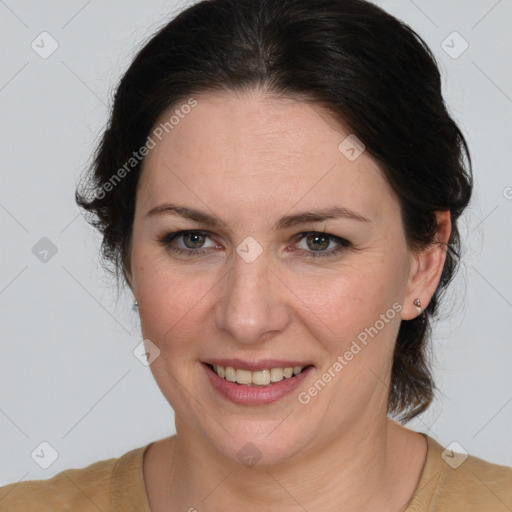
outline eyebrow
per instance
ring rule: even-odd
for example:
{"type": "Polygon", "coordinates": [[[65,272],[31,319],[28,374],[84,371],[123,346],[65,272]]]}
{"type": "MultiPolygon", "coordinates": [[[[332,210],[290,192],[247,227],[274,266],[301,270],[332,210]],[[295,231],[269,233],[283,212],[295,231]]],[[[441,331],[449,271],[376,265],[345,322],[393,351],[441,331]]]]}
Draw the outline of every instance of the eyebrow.
{"type": "MultiPolygon", "coordinates": [[[[305,211],[294,214],[284,216],[277,221],[273,228],[275,230],[284,229],[303,224],[310,223],[319,222],[330,219],[344,218],[364,222],[371,222],[369,219],[342,206],[333,206],[328,208],[312,211],[305,211]]],[[[150,209],[145,215],[145,217],[152,217],[164,214],[176,214],[199,223],[215,228],[222,228],[228,231],[227,223],[220,218],[205,212],[191,208],[170,203],[164,203],[150,209]]]]}

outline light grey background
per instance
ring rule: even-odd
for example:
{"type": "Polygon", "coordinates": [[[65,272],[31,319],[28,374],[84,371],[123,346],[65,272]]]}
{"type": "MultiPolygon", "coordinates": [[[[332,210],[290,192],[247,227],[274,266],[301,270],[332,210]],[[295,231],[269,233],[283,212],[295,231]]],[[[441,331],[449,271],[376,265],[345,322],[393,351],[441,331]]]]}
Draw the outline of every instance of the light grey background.
{"type": "MultiPolygon", "coordinates": [[[[0,223],[2,230],[0,289],[1,344],[0,375],[0,485],[20,480],[47,478],[66,468],[85,466],[97,460],[117,457],[129,450],[174,433],[173,412],[161,394],[149,371],[131,353],[141,340],[137,314],[131,310],[131,297],[123,296],[117,305],[111,282],[100,267],[98,253],[101,239],[79,214],[73,195],[81,172],[106,121],[114,87],[142,42],[186,4],[178,1],[47,1],[0,0],[0,31],[1,37],[0,98],[1,154],[0,223]],[[40,34],[45,30],[58,42],[58,49],[45,60],[31,48],[33,40],[43,52],[40,34]],[[45,236],[57,247],[57,253],[44,264],[31,250],[45,236]],[[52,456],[44,440],[55,449],[59,457],[45,470],[31,458],[31,452],[52,456]]],[[[434,332],[435,376],[440,390],[431,409],[408,425],[430,435],[446,446],[455,440],[470,453],[496,463],[512,465],[512,346],[511,341],[512,321],[512,176],[510,170],[512,136],[511,0],[479,0],[390,0],[378,3],[413,27],[431,46],[441,65],[446,101],[467,137],[474,159],[475,197],[461,225],[465,246],[464,262],[445,304],[446,318],[434,332]],[[470,46],[458,59],[448,55],[441,45],[460,52],[462,40],[451,32],[456,31],[470,46]]],[[[44,48],[48,51],[51,41],[45,38],[44,48]]]]}

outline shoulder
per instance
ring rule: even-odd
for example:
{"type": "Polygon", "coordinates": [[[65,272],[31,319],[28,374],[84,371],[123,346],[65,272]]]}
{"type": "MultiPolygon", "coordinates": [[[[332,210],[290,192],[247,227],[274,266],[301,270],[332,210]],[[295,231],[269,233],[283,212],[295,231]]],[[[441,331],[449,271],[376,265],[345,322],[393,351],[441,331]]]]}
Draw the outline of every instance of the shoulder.
{"type": "Polygon", "coordinates": [[[97,507],[101,510],[109,510],[109,489],[112,470],[117,460],[113,458],[96,462],[84,468],[74,468],[65,470],[46,480],[31,480],[14,483],[0,488],[0,512],[18,512],[61,510],[68,510],[87,511],[97,507]]]}
{"type": "Polygon", "coordinates": [[[12,483],[0,488],[0,512],[49,512],[62,511],[85,512],[94,511],[111,512],[111,506],[113,477],[117,476],[116,485],[120,485],[119,480],[124,480],[132,478],[137,475],[137,467],[141,470],[143,453],[148,445],[129,451],[120,457],[97,461],[84,468],[73,468],[62,471],[47,480],[29,480],[12,483]]]}
{"type": "Polygon", "coordinates": [[[495,464],[463,452],[463,448],[458,445],[445,448],[432,438],[424,434],[427,439],[428,447],[427,457],[417,490],[407,510],[409,512],[427,510],[434,512],[456,511],[473,512],[499,512],[512,510],[512,467],[495,464]]]}

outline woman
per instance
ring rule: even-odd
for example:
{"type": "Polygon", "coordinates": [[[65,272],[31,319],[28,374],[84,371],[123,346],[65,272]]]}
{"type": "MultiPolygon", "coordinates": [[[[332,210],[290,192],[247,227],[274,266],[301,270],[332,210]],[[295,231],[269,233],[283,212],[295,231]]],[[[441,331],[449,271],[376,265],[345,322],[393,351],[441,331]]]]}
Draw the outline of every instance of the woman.
{"type": "Polygon", "coordinates": [[[426,434],[410,431],[400,424],[428,409],[435,389],[425,356],[432,321],[459,261],[458,219],[470,201],[472,186],[470,159],[464,138],[444,107],[437,64],[425,44],[410,28],[364,0],[212,0],[193,5],[158,32],[142,49],[119,84],[111,118],[83,190],[77,192],[77,203],[93,215],[91,222],[103,235],[103,255],[132,291],[138,307],[148,363],[162,392],[175,412],[177,434],[85,468],[65,471],[46,481],[29,481],[0,488],[0,510],[200,511],[205,510],[496,511],[512,508],[512,469],[447,451],[426,434]]]}

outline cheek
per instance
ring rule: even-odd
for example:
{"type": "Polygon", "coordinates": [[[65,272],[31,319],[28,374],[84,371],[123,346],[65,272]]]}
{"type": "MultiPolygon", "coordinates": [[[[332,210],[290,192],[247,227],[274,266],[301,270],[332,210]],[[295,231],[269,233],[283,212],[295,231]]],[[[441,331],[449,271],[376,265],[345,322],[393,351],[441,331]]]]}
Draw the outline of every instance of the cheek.
{"type": "Polygon", "coordinates": [[[187,341],[198,335],[199,329],[204,329],[207,322],[205,308],[215,297],[216,290],[215,285],[218,277],[204,273],[191,272],[179,266],[172,268],[168,263],[153,261],[144,268],[139,270],[138,281],[139,312],[143,337],[151,339],[163,352],[176,351],[185,346],[190,347],[187,341]]]}
{"type": "Polygon", "coordinates": [[[303,276],[294,290],[303,303],[297,308],[301,313],[301,320],[313,339],[319,340],[331,360],[345,352],[355,339],[363,342],[377,338],[386,342],[379,341],[379,355],[389,350],[394,341],[400,320],[399,284],[386,262],[382,259],[380,265],[371,264],[354,266],[344,268],[340,267],[340,271],[319,276],[318,273],[303,276]]]}

